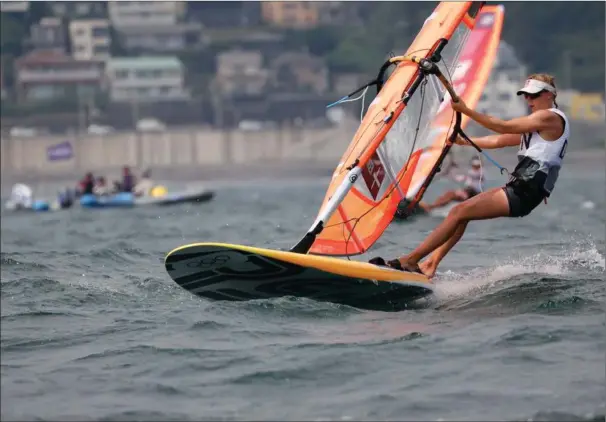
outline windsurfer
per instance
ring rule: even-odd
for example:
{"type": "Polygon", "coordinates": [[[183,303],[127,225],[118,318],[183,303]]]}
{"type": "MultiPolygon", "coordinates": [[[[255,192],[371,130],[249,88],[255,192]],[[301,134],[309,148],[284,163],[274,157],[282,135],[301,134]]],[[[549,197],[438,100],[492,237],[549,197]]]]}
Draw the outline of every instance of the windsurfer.
{"type": "Polygon", "coordinates": [[[470,162],[470,168],[466,174],[453,174],[451,169],[448,176],[455,181],[463,184],[463,187],[459,189],[448,190],[436,199],[433,203],[429,204],[422,201],[418,204],[424,211],[428,212],[432,210],[446,205],[454,201],[461,202],[473,197],[481,192],[484,179],[481,167],[481,160],[477,157],[473,157],[470,162]]]}
{"type": "MultiPolygon", "coordinates": [[[[466,115],[481,125],[497,134],[473,139],[477,146],[484,149],[493,149],[519,145],[518,163],[508,182],[502,187],[494,188],[479,194],[455,206],[441,224],[411,253],[385,263],[393,268],[421,272],[432,278],[440,262],[463,235],[469,221],[491,219],[501,217],[522,217],[529,214],[550,195],[555,185],[566,149],[570,132],[568,120],[565,114],[557,108],[556,97],[557,93],[553,76],[546,74],[533,74],[528,77],[524,86],[516,94],[524,96],[530,111],[529,115],[509,120],[504,120],[469,109],[462,100],[451,103],[453,109],[466,115]],[[429,255],[428,259],[423,262],[418,262],[429,255]]],[[[459,145],[470,145],[460,137],[454,142],[459,145]]],[[[384,263],[383,258],[374,258],[371,262],[384,263]]]]}

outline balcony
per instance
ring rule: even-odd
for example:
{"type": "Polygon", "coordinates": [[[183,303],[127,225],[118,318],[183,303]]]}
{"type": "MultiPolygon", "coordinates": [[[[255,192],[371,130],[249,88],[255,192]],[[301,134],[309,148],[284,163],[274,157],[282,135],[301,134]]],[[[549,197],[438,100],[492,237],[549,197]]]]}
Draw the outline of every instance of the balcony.
{"type": "Polygon", "coordinates": [[[113,88],[143,88],[160,85],[165,86],[182,86],[183,82],[183,78],[180,74],[176,76],[162,76],[155,78],[151,77],[143,78],[139,78],[133,77],[122,79],[114,79],[111,83],[113,88]]]}
{"type": "Polygon", "coordinates": [[[100,80],[102,76],[102,72],[101,69],[76,69],[54,70],[35,70],[23,69],[18,71],[17,77],[18,83],[31,83],[54,82],[76,82],[83,81],[100,80]]]}
{"type": "Polygon", "coordinates": [[[185,100],[190,98],[189,92],[178,87],[172,87],[167,90],[163,90],[157,87],[153,88],[149,87],[146,89],[141,90],[130,88],[116,87],[112,87],[111,94],[111,100],[119,102],[129,102],[133,101],[142,102],[157,102],[171,100],[185,100]]]}

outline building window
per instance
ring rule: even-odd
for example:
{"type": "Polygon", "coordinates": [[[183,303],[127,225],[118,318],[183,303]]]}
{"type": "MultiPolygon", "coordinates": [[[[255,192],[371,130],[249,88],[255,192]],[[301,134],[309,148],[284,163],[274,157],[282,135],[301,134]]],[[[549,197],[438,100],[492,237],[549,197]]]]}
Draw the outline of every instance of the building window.
{"type": "Polygon", "coordinates": [[[98,55],[109,54],[109,47],[105,45],[96,45],[94,48],[94,55],[98,55]]]}
{"type": "Polygon", "coordinates": [[[63,3],[56,3],[51,6],[52,10],[56,16],[57,15],[61,16],[67,13],[67,5],[63,3]]]}
{"type": "Polygon", "coordinates": [[[115,78],[118,79],[127,79],[129,76],[129,71],[127,70],[116,70],[115,73],[115,78]]]}
{"type": "Polygon", "coordinates": [[[87,15],[90,11],[90,4],[85,3],[81,3],[76,5],[76,13],[80,15],[87,15]]]}
{"type": "Polygon", "coordinates": [[[92,31],[93,37],[98,38],[104,37],[108,37],[109,35],[109,29],[106,27],[94,27],[92,31]]]}
{"type": "Polygon", "coordinates": [[[153,70],[139,70],[137,71],[136,72],[136,77],[138,78],[145,79],[153,77],[153,70]]]}
{"type": "Polygon", "coordinates": [[[137,88],[137,95],[140,97],[144,97],[149,96],[150,90],[151,89],[144,87],[140,87],[142,88],[137,88]]]}

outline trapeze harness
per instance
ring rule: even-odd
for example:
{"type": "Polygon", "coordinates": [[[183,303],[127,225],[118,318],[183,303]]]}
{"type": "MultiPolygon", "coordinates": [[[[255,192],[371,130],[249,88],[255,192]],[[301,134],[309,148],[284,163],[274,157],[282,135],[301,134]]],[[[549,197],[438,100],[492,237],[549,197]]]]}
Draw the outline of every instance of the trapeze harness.
{"type": "Polygon", "coordinates": [[[536,132],[522,134],[520,146],[518,153],[518,163],[507,184],[503,188],[508,198],[510,210],[510,217],[522,217],[527,215],[544,200],[550,196],[558,177],[562,162],[566,152],[570,131],[568,119],[562,111],[556,108],[550,108],[549,111],[556,113],[562,120],[564,128],[562,135],[556,141],[548,141],[542,138],[540,134],[536,132]]]}

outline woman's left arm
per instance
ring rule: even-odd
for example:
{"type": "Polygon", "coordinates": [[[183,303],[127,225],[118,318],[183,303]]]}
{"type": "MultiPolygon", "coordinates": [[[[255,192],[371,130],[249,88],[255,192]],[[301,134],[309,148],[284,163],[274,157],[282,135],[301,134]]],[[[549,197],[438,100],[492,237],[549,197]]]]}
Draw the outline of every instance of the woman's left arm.
{"type": "Polygon", "coordinates": [[[468,110],[467,114],[470,118],[488,129],[501,134],[520,134],[534,132],[539,132],[550,128],[557,120],[557,116],[553,113],[546,110],[541,110],[526,116],[516,118],[509,120],[503,120],[495,117],[480,113],[474,110],[468,110]]]}
{"type": "Polygon", "coordinates": [[[451,101],[452,108],[470,117],[470,118],[486,128],[500,134],[520,134],[533,132],[537,132],[553,128],[553,126],[558,124],[558,116],[554,113],[547,110],[540,110],[529,115],[508,120],[504,120],[469,109],[464,102],[460,101],[456,103],[451,101]]]}

